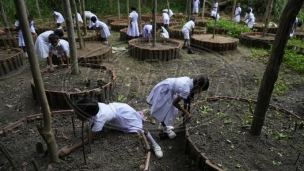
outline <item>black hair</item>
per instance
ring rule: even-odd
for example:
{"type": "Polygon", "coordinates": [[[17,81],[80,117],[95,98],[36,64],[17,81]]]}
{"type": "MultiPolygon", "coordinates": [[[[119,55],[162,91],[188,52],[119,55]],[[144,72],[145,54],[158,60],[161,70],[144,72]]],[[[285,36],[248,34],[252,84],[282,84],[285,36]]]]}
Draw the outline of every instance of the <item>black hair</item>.
{"type": "Polygon", "coordinates": [[[51,9],[54,11],[56,11],[56,8],[51,9]]]}
{"type": "Polygon", "coordinates": [[[136,7],[132,6],[131,9],[133,11],[137,10],[136,9],[136,7]]]}
{"type": "Polygon", "coordinates": [[[251,11],[251,9],[247,9],[247,13],[250,13],[251,11]]]}
{"type": "Polygon", "coordinates": [[[299,20],[297,24],[299,28],[300,27],[302,26],[302,21],[299,20]]]}
{"type": "Polygon", "coordinates": [[[207,90],[209,87],[209,81],[208,77],[201,75],[196,77],[193,79],[193,88],[197,88],[195,87],[198,86],[203,89],[202,90],[202,91],[207,90]]]}
{"type": "Polygon", "coordinates": [[[75,105],[76,109],[73,109],[77,112],[76,113],[81,115],[83,119],[88,118],[94,116],[98,113],[99,109],[98,102],[89,97],[86,96],[88,95],[83,95],[83,97],[75,102],[75,105]]]}
{"type": "Polygon", "coordinates": [[[33,17],[30,15],[28,15],[28,20],[33,20],[33,17]]]}
{"type": "Polygon", "coordinates": [[[64,33],[62,29],[57,29],[54,31],[54,35],[55,34],[59,36],[59,38],[63,37],[64,33]]]}
{"type": "Polygon", "coordinates": [[[193,80],[193,87],[191,91],[190,92],[190,93],[187,98],[188,99],[184,99],[184,103],[188,104],[192,103],[191,102],[194,98],[194,92],[192,90],[195,89],[198,85],[202,90],[203,91],[204,91],[208,89],[209,87],[209,81],[208,77],[201,75],[196,77],[193,80]]]}
{"type": "Polygon", "coordinates": [[[56,34],[50,34],[48,38],[49,40],[50,41],[56,39],[60,39],[58,35],[56,34]]]}
{"type": "Polygon", "coordinates": [[[95,23],[97,19],[95,16],[92,16],[90,20],[95,23]]]}
{"type": "Polygon", "coordinates": [[[191,20],[194,22],[195,22],[195,17],[193,16],[191,16],[190,19],[191,20]]]}
{"type": "Polygon", "coordinates": [[[17,21],[18,19],[18,15],[16,13],[14,16],[17,21]]]}

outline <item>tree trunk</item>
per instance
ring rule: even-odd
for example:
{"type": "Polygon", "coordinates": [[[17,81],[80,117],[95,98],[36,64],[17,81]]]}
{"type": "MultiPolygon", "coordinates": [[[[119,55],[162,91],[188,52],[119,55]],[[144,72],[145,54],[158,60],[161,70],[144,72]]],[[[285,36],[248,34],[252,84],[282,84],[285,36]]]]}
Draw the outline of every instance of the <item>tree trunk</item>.
{"type": "Polygon", "coordinates": [[[153,25],[153,31],[152,35],[153,33],[153,38],[152,47],[155,47],[156,45],[156,14],[157,0],[153,0],[153,4],[152,13],[153,17],[152,15],[153,25]]]}
{"type": "Polygon", "coordinates": [[[74,31],[73,24],[72,13],[71,15],[70,1],[68,0],[63,0],[63,6],[65,10],[64,9],[65,17],[65,21],[67,29],[68,38],[70,54],[71,64],[71,73],[75,75],[78,74],[79,74],[78,62],[77,55],[76,45],[74,31]]]}
{"type": "Polygon", "coordinates": [[[218,10],[220,8],[217,8],[217,11],[215,17],[214,21],[215,19],[214,23],[213,34],[212,38],[214,39],[215,37],[215,32],[217,20],[218,10]]]}
{"type": "Polygon", "coordinates": [[[188,22],[190,20],[191,14],[192,13],[191,9],[191,5],[192,1],[190,0],[186,1],[188,2],[187,6],[188,8],[187,12],[188,10],[188,22]]]}
{"type": "Polygon", "coordinates": [[[4,27],[5,27],[4,30],[6,33],[8,38],[11,38],[12,36],[12,34],[11,34],[9,25],[7,21],[6,15],[4,10],[2,0],[0,0],[0,6],[1,14],[3,19],[4,27]]]}
{"type": "Polygon", "coordinates": [[[130,10],[129,4],[129,0],[126,1],[127,14],[127,18],[129,15],[129,8],[130,10]]]}
{"type": "Polygon", "coordinates": [[[186,3],[186,13],[188,16],[188,1],[190,0],[187,0],[186,3]]]}
{"type": "Polygon", "coordinates": [[[236,0],[234,0],[232,11],[231,18],[232,22],[233,21],[235,13],[236,7],[236,0]]]}
{"type": "MultiPolygon", "coordinates": [[[[81,0],[81,6],[82,12],[83,24],[84,30],[83,28],[84,34],[84,36],[87,35],[87,23],[85,22],[87,22],[85,14],[85,0],[81,0]]],[[[84,45],[85,47],[85,42],[84,45]]]]}
{"type": "Polygon", "coordinates": [[[169,0],[167,0],[167,7],[168,11],[167,12],[169,16],[170,5],[169,0]]]}
{"type": "Polygon", "coordinates": [[[206,0],[203,0],[203,4],[202,13],[202,22],[204,22],[204,14],[205,4],[206,0]]]}
{"type": "Polygon", "coordinates": [[[251,135],[260,135],[264,122],[266,112],[268,108],[272,92],[276,81],[278,77],[279,69],[283,59],[285,47],[289,38],[290,31],[297,15],[303,5],[304,1],[302,0],[288,0],[288,1],[281,15],[279,25],[276,34],[275,38],[268,62],[262,80],[258,94],[257,103],[254,111],[253,120],[251,127],[251,135]]]}
{"type": "Polygon", "coordinates": [[[74,10],[75,18],[76,25],[78,38],[79,40],[79,44],[81,50],[83,47],[83,38],[82,38],[79,24],[77,12],[77,8],[76,5],[75,0],[71,0],[71,5],[74,10]]]}
{"type": "Polygon", "coordinates": [[[273,0],[268,0],[268,3],[267,8],[265,12],[264,21],[264,25],[262,35],[263,39],[266,35],[266,33],[269,27],[268,22],[269,24],[269,17],[270,19],[273,4],[273,0]]]}
{"type": "Polygon", "coordinates": [[[141,2],[140,1],[142,0],[138,0],[138,24],[139,28],[142,28],[141,21],[141,2]]]}
{"type": "Polygon", "coordinates": [[[43,115],[43,127],[39,127],[42,129],[38,129],[39,132],[47,145],[50,158],[51,163],[52,162],[57,162],[58,158],[56,141],[54,135],[51,131],[51,114],[46,96],[42,78],[39,66],[38,59],[35,52],[33,39],[31,34],[25,7],[25,2],[23,1],[18,0],[14,0],[15,6],[21,27],[28,55],[29,55],[29,60],[31,71],[36,88],[36,92],[38,96],[38,100],[40,103],[43,115]]]}
{"type": "Polygon", "coordinates": [[[117,4],[118,12],[118,18],[120,21],[120,4],[119,0],[117,0],[117,4]]]}
{"type": "Polygon", "coordinates": [[[108,10],[109,8],[109,13],[112,14],[112,0],[108,0],[108,6],[109,4],[108,10]]]}
{"type": "Polygon", "coordinates": [[[39,17],[40,19],[41,17],[41,16],[39,4],[38,0],[36,0],[36,5],[39,17]]]}

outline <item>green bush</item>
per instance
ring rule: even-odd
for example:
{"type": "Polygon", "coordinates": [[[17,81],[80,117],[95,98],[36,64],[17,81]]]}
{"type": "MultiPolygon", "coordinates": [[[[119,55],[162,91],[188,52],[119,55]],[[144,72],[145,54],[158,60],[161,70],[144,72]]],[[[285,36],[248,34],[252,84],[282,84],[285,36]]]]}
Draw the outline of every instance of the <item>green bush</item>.
{"type": "MultiPolygon", "coordinates": [[[[235,23],[225,19],[219,19],[216,24],[216,28],[219,28],[227,30],[224,32],[228,35],[232,37],[238,38],[242,32],[250,32],[250,29],[245,25],[235,23]]],[[[214,26],[214,20],[209,20],[206,22],[206,26],[209,28],[213,28],[214,26]]]]}
{"type": "Polygon", "coordinates": [[[304,59],[303,54],[300,54],[293,50],[286,49],[285,52],[283,60],[283,64],[292,69],[300,73],[304,73],[304,59]]]}

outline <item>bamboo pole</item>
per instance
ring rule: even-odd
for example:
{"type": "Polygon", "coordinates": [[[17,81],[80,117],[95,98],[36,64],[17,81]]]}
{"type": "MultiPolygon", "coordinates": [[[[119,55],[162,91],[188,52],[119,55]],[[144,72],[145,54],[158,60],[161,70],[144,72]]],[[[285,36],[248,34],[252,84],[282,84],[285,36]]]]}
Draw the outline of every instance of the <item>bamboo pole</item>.
{"type": "Polygon", "coordinates": [[[39,4],[38,0],[36,0],[36,5],[39,17],[40,19],[41,17],[41,16],[39,4]]]}
{"type": "Polygon", "coordinates": [[[54,135],[51,130],[51,114],[46,96],[44,87],[39,66],[38,59],[36,56],[35,52],[33,39],[31,34],[25,7],[24,1],[16,0],[14,0],[15,6],[17,13],[20,22],[21,28],[25,42],[26,49],[29,56],[29,60],[31,71],[35,85],[36,86],[37,86],[36,92],[38,96],[38,101],[40,102],[41,108],[43,115],[43,125],[37,126],[39,132],[42,137],[47,145],[48,149],[48,151],[51,162],[56,162],[58,161],[57,146],[56,141],[54,135]]]}
{"type": "Polygon", "coordinates": [[[236,0],[234,0],[232,11],[231,16],[231,20],[233,20],[235,14],[236,6],[236,0]]]}
{"type": "Polygon", "coordinates": [[[85,10],[85,4],[84,0],[81,0],[81,5],[82,13],[83,23],[84,31],[83,29],[84,33],[84,36],[87,35],[87,28],[86,23],[87,25],[86,21],[85,10]]]}
{"type": "Polygon", "coordinates": [[[75,75],[79,74],[78,62],[77,55],[76,45],[74,32],[72,14],[71,15],[70,1],[68,0],[63,0],[63,6],[65,10],[64,11],[66,18],[65,20],[67,29],[68,36],[69,48],[70,52],[71,66],[71,73],[75,75]]]}
{"type": "Polygon", "coordinates": [[[273,0],[269,0],[268,3],[264,18],[264,25],[262,35],[263,39],[266,35],[266,33],[269,27],[268,22],[269,24],[269,17],[270,19],[273,4],[273,0]]]}
{"type": "Polygon", "coordinates": [[[121,1],[117,0],[117,4],[118,14],[118,18],[120,21],[120,2],[121,1]]]}
{"type": "Polygon", "coordinates": [[[78,18],[77,9],[76,5],[75,0],[71,0],[71,5],[74,10],[75,18],[76,25],[78,38],[79,40],[79,44],[81,50],[83,47],[83,41],[80,30],[78,18]]]}
{"type": "Polygon", "coordinates": [[[12,36],[12,34],[11,34],[7,20],[7,19],[3,6],[2,0],[0,0],[0,6],[1,14],[2,16],[5,29],[4,29],[6,33],[8,38],[11,38],[12,36]]]}

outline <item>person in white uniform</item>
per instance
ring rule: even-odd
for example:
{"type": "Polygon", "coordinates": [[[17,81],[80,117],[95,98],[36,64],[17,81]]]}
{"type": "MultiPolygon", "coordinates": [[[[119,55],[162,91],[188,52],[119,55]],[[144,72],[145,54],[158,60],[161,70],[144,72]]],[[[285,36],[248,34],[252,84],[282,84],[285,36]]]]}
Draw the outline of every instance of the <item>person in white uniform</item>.
{"type": "Polygon", "coordinates": [[[51,31],[46,31],[40,34],[37,38],[35,44],[35,50],[36,54],[42,58],[46,58],[47,60],[47,68],[50,68],[50,65],[54,65],[50,62],[49,57],[49,46],[50,42],[49,41],[49,37],[51,34],[55,34],[59,36],[59,38],[63,37],[64,33],[62,29],[56,29],[55,31],[49,30],[51,31]]]}
{"type": "Polygon", "coordinates": [[[293,37],[294,33],[296,29],[296,27],[301,27],[302,25],[302,21],[301,21],[297,18],[296,17],[294,24],[293,22],[292,28],[290,34],[290,38],[293,37]]]}
{"type": "Polygon", "coordinates": [[[240,3],[237,3],[237,7],[235,8],[234,17],[234,22],[239,23],[240,21],[241,10],[240,3]]]}
{"type": "Polygon", "coordinates": [[[94,26],[97,31],[97,33],[96,31],[97,35],[100,34],[102,44],[103,43],[108,44],[107,37],[111,36],[110,31],[107,25],[104,23],[98,20],[97,19],[94,15],[93,17],[91,17],[92,24],[93,23],[96,25],[94,26]]]}
{"type": "Polygon", "coordinates": [[[65,21],[64,18],[61,13],[57,12],[55,8],[52,10],[52,13],[53,19],[58,29],[59,29],[63,28],[61,27],[61,23],[63,23],[65,21]]]}
{"type": "Polygon", "coordinates": [[[160,29],[160,37],[167,38],[169,38],[169,33],[168,32],[163,26],[159,25],[158,24],[158,29],[160,29]]]}
{"type": "Polygon", "coordinates": [[[95,18],[97,19],[95,20],[98,21],[98,18],[95,14],[91,13],[86,13],[86,18],[89,18],[89,25],[86,27],[91,30],[92,29],[94,29],[95,25],[96,22],[95,23],[91,21],[93,20],[90,19],[95,18]]]}
{"type": "Polygon", "coordinates": [[[255,21],[255,19],[254,15],[249,8],[248,10],[247,8],[247,14],[245,19],[244,17],[244,23],[247,24],[248,28],[252,29],[254,25],[255,21]]]}
{"type": "Polygon", "coordinates": [[[131,8],[131,13],[129,15],[129,22],[127,30],[127,34],[129,37],[129,39],[136,38],[139,36],[139,32],[138,23],[138,12],[137,14],[136,9],[133,5],[131,8]]]}
{"type": "MultiPolygon", "coordinates": [[[[83,20],[80,14],[77,12],[77,16],[78,22],[83,23],[83,20]]],[[[74,23],[76,23],[76,17],[74,16],[73,24],[74,23]]]]}
{"type": "Polygon", "coordinates": [[[164,27],[168,29],[169,27],[170,18],[168,14],[165,12],[163,12],[162,14],[163,24],[164,22],[164,27]]]}
{"type": "Polygon", "coordinates": [[[151,47],[152,43],[151,45],[152,31],[152,24],[151,26],[150,22],[146,22],[147,24],[143,27],[142,32],[142,36],[144,39],[148,39],[148,42],[151,47]]]}
{"type": "MultiPolygon", "coordinates": [[[[249,13],[247,11],[249,11],[250,9],[251,14],[253,10],[251,4],[249,4],[248,3],[246,13],[244,18],[248,18],[249,13]]],[[[243,21],[245,22],[243,23],[248,23],[248,19],[243,21]]]]}
{"type": "Polygon", "coordinates": [[[220,18],[220,15],[214,11],[212,9],[210,12],[210,17],[217,20],[217,22],[220,18]]]}
{"type": "MultiPolygon", "coordinates": [[[[98,132],[102,131],[103,127],[106,123],[112,128],[122,131],[126,133],[137,133],[144,134],[147,138],[147,139],[151,144],[154,152],[157,158],[164,157],[160,146],[156,142],[153,138],[151,134],[145,129],[143,129],[143,122],[144,118],[142,112],[138,112],[128,105],[124,103],[112,103],[106,104],[95,101],[88,97],[83,97],[76,102],[74,109],[78,114],[82,116],[83,119],[90,119],[91,130],[88,136],[83,140],[86,145],[89,141],[91,142],[95,137],[98,132]]],[[[74,150],[82,146],[82,142],[73,145],[69,147],[64,147],[59,151],[58,156],[62,157],[69,154],[74,150]]]]}
{"type": "MultiPolygon", "coordinates": [[[[26,49],[24,40],[21,28],[20,27],[20,22],[19,22],[17,14],[15,14],[15,19],[18,20],[14,22],[16,23],[14,24],[16,28],[16,29],[18,32],[18,45],[22,50],[23,48],[24,55],[23,53],[24,57],[28,58],[26,57],[28,57],[27,51],[26,49]]],[[[29,24],[30,28],[30,32],[32,33],[34,41],[34,43],[37,35],[38,34],[36,34],[34,26],[31,23],[30,17],[28,17],[29,24]]]]}
{"type": "Polygon", "coordinates": [[[184,49],[188,48],[188,54],[194,54],[194,53],[190,48],[190,32],[192,29],[192,35],[194,32],[195,23],[195,19],[196,18],[192,17],[190,19],[190,21],[189,21],[183,26],[182,31],[181,29],[184,39],[184,43],[182,49],[184,49]],[[186,45],[187,42],[187,47],[186,45]]]}
{"type": "Polygon", "coordinates": [[[171,9],[170,8],[168,13],[168,9],[162,9],[163,14],[165,11],[169,16],[170,18],[175,16],[171,9]]]}
{"type": "Polygon", "coordinates": [[[193,3],[193,8],[192,13],[194,14],[198,14],[199,10],[199,6],[200,2],[199,0],[193,0],[192,5],[193,3]]]}
{"type": "Polygon", "coordinates": [[[159,121],[160,121],[163,129],[163,132],[167,134],[170,139],[173,139],[176,135],[172,130],[172,124],[175,117],[178,113],[178,110],[182,112],[183,120],[184,124],[188,122],[191,117],[190,113],[185,109],[181,107],[179,103],[182,99],[186,99],[194,97],[194,94],[198,94],[208,89],[209,87],[209,79],[205,76],[201,75],[192,79],[188,77],[168,78],[155,85],[151,92],[146,100],[148,103],[152,105],[151,110],[151,115],[159,121]]]}
{"type": "Polygon", "coordinates": [[[214,0],[214,5],[213,3],[212,11],[215,11],[213,12],[218,13],[218,1],[216,0],[214,0]]]}
{"type": "MultiPolygon", "coordinates": [[[[49,45],[49,55],[48,57],[51,64],[52,62],[52,57],[53,51],[55,51],[58,59],[59,59],[60,63],[60,65],[62,65],[64,64],[63,60],[65,60],[67,64],[67,68],[70,68],[69,61],[69,44],[66,40],[62,39],[60,39],[58,35],[54,34],[50,34],[49,39],[50,44],[49,45]]],[[[49,71],[52,72],[54,71],[54,69],[53,65],[51,65],[49,71]]]]}

